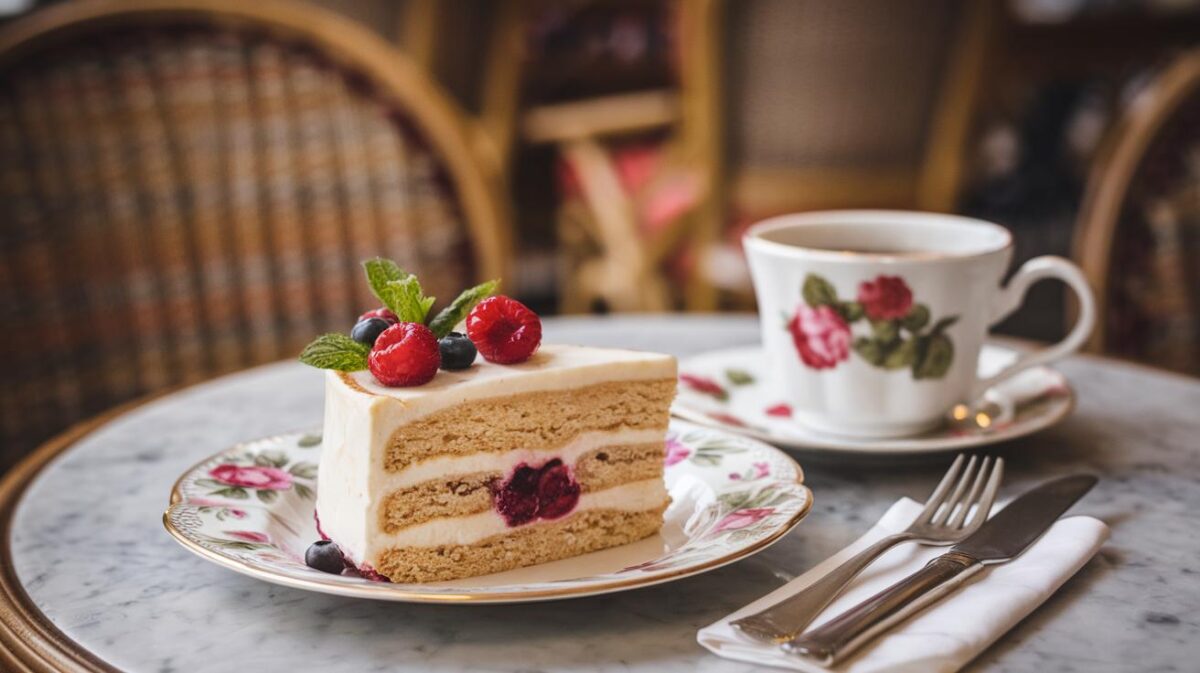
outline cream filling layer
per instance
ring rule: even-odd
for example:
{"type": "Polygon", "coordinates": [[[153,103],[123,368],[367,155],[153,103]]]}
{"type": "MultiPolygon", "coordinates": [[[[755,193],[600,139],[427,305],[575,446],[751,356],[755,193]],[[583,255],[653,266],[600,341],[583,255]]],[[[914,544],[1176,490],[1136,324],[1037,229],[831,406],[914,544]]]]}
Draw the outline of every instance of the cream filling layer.
{"type": "Polygon", "coordinates": [[[609,446],[663,442],[664,431],[660,429],[646,429],[609,432],[591,432],[582,434],[563,446],[544,450],[520,449],[502,453],[482,452],[464,456],[444,456],[423,461],[396,473],[379,473],[373,476],[373,491],[387,495],[392,491],[432,480],[486,472],[501,472],[506,476],[523,463],[536,467],[554,458],[560,458],[567,466],[573,466],[582,455],[609,446]]]}
{"type": "MultiPolygon", "coordinates": [[[[406,528],[394,533],[386,533],[378,529],[371,535],[371,545],[375,553],[394,547],[429,547],[445,545],[469,545],[493,536],[516,532],[532,526],[551,524],[558,520],[543,520],[517,527],[510,527],[494,509],[481,513],[460,517],[438,519],[406,528]]],[[[664,482],[660,479],[650,479],[621,485],[596,492],[583,494],[572,514],[586,510],[609,509],[636,512],[662,507],[668,498],[664,482]]]]}

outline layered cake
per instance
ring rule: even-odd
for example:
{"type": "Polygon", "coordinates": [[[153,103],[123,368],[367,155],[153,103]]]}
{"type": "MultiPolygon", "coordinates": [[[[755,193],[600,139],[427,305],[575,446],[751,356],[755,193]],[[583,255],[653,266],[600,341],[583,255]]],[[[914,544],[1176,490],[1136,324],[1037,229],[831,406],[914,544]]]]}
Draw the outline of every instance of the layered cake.
{"type": "Polygon", "coordinates": [[[369,373],[327,372],[324,448],[320,465],[317,510],[322,529],[353,562],[398,582],[425,582],[485,574],[568,557],[641,539],[658,531],[667,499],[662,474],[669,403],[675,391],[675,363],[667,356],[626,351],[549,345],[520,365],[479,364],[464,372],[444,373],[420,388],[391,388],[380,385],[369,373]]]}
{"type": "MultiPolygon", "coordinates": [[[[335,573],[348,563],[366,576],[398,582],[423,582],[458,579],[556,560],[643,539],[658,531],[668,499],[663,480],[664,439],[676,383],[676,362],[668,355],[564,345],[541,345],[540,319],[517,301],[493,294],[495,286],[473,288],[429,321],[429,303],[415,315],[401,303],[364,314],[348,338],[328,334],[310,345],[301,360],[326,368],[323,449],[319,468],[316,516],[324,542],[309,548],[308,565],[335,573]],[[465,317],[466,334],[449,331],[465,317]]],[[[380,299],[391,298],[384,286],[380,299]]]]}

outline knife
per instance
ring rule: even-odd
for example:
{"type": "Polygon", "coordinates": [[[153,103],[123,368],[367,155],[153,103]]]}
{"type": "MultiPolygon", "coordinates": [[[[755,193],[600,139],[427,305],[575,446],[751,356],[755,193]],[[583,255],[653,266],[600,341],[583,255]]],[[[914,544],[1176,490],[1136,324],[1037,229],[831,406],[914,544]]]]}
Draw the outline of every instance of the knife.
{"type": "Polygon", "coordinates": [[[986,522],[973,534],[947,552],[929,562],[925,567],[826,623],[781,645],[784,651],[806,657],[827,666],[836,663],[875,637],[953,591],[985,566],[1007,562],[1017,557],[1034,542],[1065,512],[1097,483],[1097,478],[1090,475],[1076,475],[1047,482],[1019,496],[986,522]]]}

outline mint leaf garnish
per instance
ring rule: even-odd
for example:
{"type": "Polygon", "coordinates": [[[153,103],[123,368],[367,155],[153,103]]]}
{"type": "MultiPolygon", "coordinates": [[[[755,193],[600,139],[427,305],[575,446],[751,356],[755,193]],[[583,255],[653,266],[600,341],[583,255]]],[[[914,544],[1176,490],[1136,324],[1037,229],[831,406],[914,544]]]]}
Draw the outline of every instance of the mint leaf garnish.
{"type": "Polygon", "coordinates": [[[321,336],[309,343],[300,354],[299,359],[302,363],[319,368],[351,372],[366,369],[369,348],[345,335],[338,333],[329,333],[321,336]]]}
{"type": "Polygon", "coordinates": [[[465,319],[473,307],[484,299],[491,295],[498,289],[499,280],[491,280],[463,291],[452,303],[444,308],[432,319],[429,326],[435,337],[440,339],[448,334],[460,322],[465,319]]]}
{"type": "Polygon", "coordinates": [[[388,282],[401,280],[410,275],[405,272],[393,261],[382,258],[375,258],[362,263],[370,288],[375,296],[385,303],[384,292],[388,282]]]}
{"type": "Polygon", "coordinates": [[[411,274],[400,280],[390,280],[384,284],[378,296],[385,306],[394,312],[400,321],[423,324],[435,300],[433,297],[425,297],[416,276],[411,274]]]}

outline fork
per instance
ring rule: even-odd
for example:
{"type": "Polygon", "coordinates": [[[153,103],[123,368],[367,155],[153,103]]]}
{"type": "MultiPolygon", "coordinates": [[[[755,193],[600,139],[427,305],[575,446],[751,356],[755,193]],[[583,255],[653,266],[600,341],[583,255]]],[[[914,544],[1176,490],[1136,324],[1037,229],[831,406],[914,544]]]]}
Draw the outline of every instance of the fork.
{"type": "Polygon", "coordinates": [[[930,496],[923,510],[905,531],[885,537],[845,562],[798,593],[758,613],[732,621],[731,625],[743,634],[755,640],[775,644],[786,642],[796,636],[864,569],[893,546],[910,541],[932,546],[946,546],[959,542],[979,528],[990,512],[1002,478],[1004,463],[1002,458],[985,457],[981,462],[973,455],[963,468],[964,456],[960,453],[930,496]]]}

